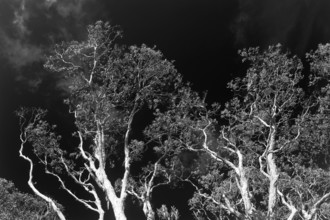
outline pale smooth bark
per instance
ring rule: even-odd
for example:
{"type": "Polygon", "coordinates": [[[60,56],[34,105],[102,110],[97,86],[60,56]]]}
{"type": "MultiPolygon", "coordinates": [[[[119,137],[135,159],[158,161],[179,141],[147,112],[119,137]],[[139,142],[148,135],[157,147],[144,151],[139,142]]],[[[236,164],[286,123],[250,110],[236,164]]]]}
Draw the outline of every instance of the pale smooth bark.
{"type": "MultiPolygon", "coordinates": [[[[116,193],[112,184],[108,178],[105,170],[105,166],[103,164],[103,160],[105,160],[105,156],[102,152],[102,148],[104,143],[102,138],[94,138],[97,140],[101,140],[101,142],[96,141],[96,145],[93,157],[99,160],[99,165],[100,166],[96,167],[95,162],[92,156],[86,153],[83,149],[83,142],[82,133],[78,132],[80,139],[80,143],[79,148],[80,152],[84,159],[88,160],[88,165],[86,164],[87,169],[98,185],[102,190],[104,192],[107,199],[111,204],[116,220],[125,220],[127,219],[124,212],[124,203],[126,196],[117,197],[116,193]]],[[[103,132],[98,132],[98,136],[103,136],[103,132]]]]}
{"type": "Polygon", "coordinates": [[[26,133],[24,132],[20,134],[21,146],[19,152],[19,156],[28,161],[30,165],[29,174],[28,184],[29,186],[36,195],[46,201],[55,212],[59,218],[61,220],[66,220],[65,216],[64,215],[60,209],[56,204],[54,201],[54,200],[40,192],[34,185],[32,179],[33,181],[33,169],[34,165],[31,159],[23,154],[24,145],[26,142],[26,133]]]}
{"type": "Polygon", "coordinates": [[[154,211],[150,201],[151,196],[151,192],[150,190],[145,192],[142,192],[142,195],[140,195],[133,189],[126,191],[130,194],[134,196],[139,200],[142,202],[142,210],[147,220],[154,220],[155,218],[155,211],[154,211]]]}
{"type": "Polygon", "coordinates": [[[267,152],[269,152],[266,157],[267,169],[268,177],[270,182],[269,187],[268,210],[267,215],[270,219],[274,219],[275,218],[274,214],[277,198],[277,183],[279,175],[275,161],[274,154],[273,152],[275,147],[275,137],[276,131],[274,127],[272,125],[270,136],[269,146],[267,150],[267,152]]]}
{"type": "MultiPolygon", "coordinates": [[[[245,210],[245,217],[252,215],[254,208],[251,201],[249,189],[249,182],[248,178],[246,174],[245,168],[243,163],[244,157],[240,150],[237,148],[236,144],[232,142],[225,136],[224,132],[222,132],[222,137],[228,144],[228,146],[223,146],[221,147],[233,154],[236,154],[238,161],[238,165],[235,165],[234,163],[218,154],[210,149],[207,143],[208,141],[208,136],[206,130],[211,124],[210,120],[207,125],[202,129],[198,129],[203,132],[204,139],[203,146],[203,151],[207,153],[214,159],[219,162],[222,162],[228,165],[236,174],[236,182],[240,192],[243,202],[245,210]]],[[[234,208],[236,210],[230,211],[237,216],[239,216],[236,208],[230,206],[230,210],[234,208]]],[[[188,149],[198,151],[192,148],[188,149]]]]}
{"type": "MultiPolygon", "coordinates": [[[[125,201],[127,197],[128,179],[129,174],[130,170],[130,161],[131,159],[129,151],[129,140],[131,132],[131,128],[134,116],[138,110],[138,106],[137,102],[139,98],[136,97],[134,105],[128,120],[127,129],[125,134],[124,145],[124,166],[125,170],[121,182],[121,188],[119,196],[117,196],[115,191],[114,186],[109,179],[106,173],[106,166],[105,168],[106,161],[105,148],[104,129],[102,124],[99,120],[95,119],[96,126],[97,130],[94,139],[95,147],[93,151],[93,155],[88,154],[83,148],[83,135],[79,130],[78,134],[80,139],[79,150],[82,157],[89,163],[84,165],[92,177],[105,194],[106,198],[111,204],[116,220],[126,220],[125,209],[125,201]],[[98,162],[98,166],[96,166],[95,160],[99,161],[98,162]]],[[[77,117],[77,112],[75,112],[75,116],[77,117]]]]}
{"type": "MultiPolygon", "coordinates": [[[[259,162],[260,168],[261,173],[265,175],[269,180],[268,195],[268,209],[267,213],[268,219],[274,219],[275,217],[275,212],[274,214],[277,198],[277,183],[279,175],[277,168],[277,167],[274,156],[275,148],[275,143],[276,129],[275,125],[271,124],[269,124],[259,117],[255,116],[262,124],[268,128],[269,128],[269,136],[267,142],[266,147],[263,153],[259,158],[259,162]],[[267,172],[264,171],[263,159],[267,160],[266,161],[266,164],[267,172]]],[[[275,117],[276,115],[276,103],[274,100],[274,104],[272,116],[275,117]]]]}
{"type": "Polygon", "coordinates": [[[154,220],[155,218],[155,213],[152,207],[149,199],[148,199],[144,202],[143,207],[143,211],[147,219],[148,220],[154,220]]]}
{"type": "Polygon", "coordinates": [[[95,201],[82,199],[75,195],[71,190],[67,188],[64,182],[60,176],[55,173],[48,170],[47,167],[47,161],[45,160],[44,162],[46,169],[45,173],[55,176],[61,184],[62,188],[67,192],[77,201],[81,203],[87,208],[98,213],[99,217],[98,220],[104,220],[104,215],[105,213],[102,207],[102,204],[100,199],[93,184],[89,183],[90,175],[86,180],[82,180],[82,176],[84,171],[76,172],[76,175],[72,172],[66,164],[63,158],[61,158],[62,164],[64,165],[65,169],[70,177],[79,185],[83,187],[85,191],[92,195],[95,201]],[[90,204],[94,204],[95,207],[94,207],[90,204]],[[77,175],[79,176],[77,177],[75,176],[77,175]]]}
{"type": "Polygon", "coordinates": [[[253,212],[253,208],[249,194],[249,184],[243,164],[243,156],[239,150],[237,150],[236,153],[238,157],[239,161],[239,163],[237,169],[237,174],[238,178],[236,181],[241,194],[245,209],[245,212],[246,216],[250,216],[253,212]]]}

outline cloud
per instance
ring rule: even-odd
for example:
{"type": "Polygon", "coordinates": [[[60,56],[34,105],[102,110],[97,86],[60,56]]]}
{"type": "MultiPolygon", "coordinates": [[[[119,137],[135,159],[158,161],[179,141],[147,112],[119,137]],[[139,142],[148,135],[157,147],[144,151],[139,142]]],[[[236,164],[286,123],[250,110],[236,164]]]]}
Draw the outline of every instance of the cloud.
{"type": "Polygon", "coordinates": [[[48,10],[55,9],[58,15],[59,15],[65,18],[69,16],[77,17],[81,17],[86,16],[85,12],[83,11],[83,7],[88,1],[92,2],[92,0],[44,0],[44,7],[48,10]]]}
{"type": "Polygon", "coordinates": [[[58,1],[56,0],[45,0],[44,5],[45,3],[46,8],[49,8],[50,7],[58,1]]]}
{"type": "Polygon", "coordinates": [[[72,15],[78,17],[78,16],[81,17],[85,14],[84,13],[82,9],[83,6],[86,1],[87,0],[72,0],[70,1],[64,0],[60,1],[57,1],[57,4],[55,4],[56,9],[59,15],[60,15],[63,17],[67,17],[70,15],[72,15]]]}
{"type": "Polygon", "coordinates": [[[14,14],[15,18],[13,22],[13,23],[17,28],[20,34],[24,36],[25,35],[29,33],[29,31],[26,26],[25,23],[25,22],[29,17],[29,13],[26,9],[25,4],[26,4],[26,0],[22,0],[20,5],[19,8],[14,11],[14,14]]]}
{"type": "Polygon", "coordinates": [[[19,69],[27,65],[41,60],[43,56],[43,49],[40,47],[32,44],[26,43],[21,39],[19,37],[18,39],[8,37],[6,34],[2,33],[1,36],[1,54],[14,68],[19,69]]]}
{"type": "MultiPolygon", "coordinates": [[[[65,41],[81,39],[81,33],[86,31],[86,25],[96,21],[100,11],[105,10],[101,7],[96,8],[97,10],[87,12],[89,4],[93,4],[94,0],[2,0],[0,3],[0,15],[6,10],[7,15],[2,17],[5,21],[0,22],[0,41],[2,52],[1,54],[6,56],[10,55],[9,59],[13,65],[17,62],[18,68],[30,62],[35,62],[36,58],[41,58],[40,53],[52,44],[65,40],[65,41]],[[14,55],[22,58],[22,62],[14,61],[10,57],[14,55]],[[2,12],[1,8],[4,8],[2,12]],[[21,55],[19,52],[21,49],[21,55]]],[[[95,5],[100,6],[96,2],[95,5]]]]}
{"type": "MultiPolygon", "coordinates": [[[[13,74],[13,78],[21,83],[25,82],[26,86],[34,89],[40,86],[45,80],[49,78],[49,74],[45,74],[42,66],[42,62],[46,54],[53,44],[63,41],[78,40],[82,40],[86,34],[86,26],[100,19],[100,14],[106,10],[102,7],[103,1],[85,0],[0,0],[0,59],[8,64],[11,70],[9,74],[13,74]],[[95,6],[90,11],[90,5],[95,6]]],[[[2,71],[0,74],[6,74],[2,71]]]]}

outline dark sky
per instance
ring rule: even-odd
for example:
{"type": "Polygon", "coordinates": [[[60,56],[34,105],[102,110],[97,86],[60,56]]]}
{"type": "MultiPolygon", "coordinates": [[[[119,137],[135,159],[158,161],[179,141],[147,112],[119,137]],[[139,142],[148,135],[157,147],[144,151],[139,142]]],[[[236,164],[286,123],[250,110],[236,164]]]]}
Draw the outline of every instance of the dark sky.
{"type": "MultiPolygon", "coordinates": [[[[34,105],[46,107],[55,112],[60,108],[63,95],[63,84],[54,73],[48,73],[41,68],[44,58],[51,45],[60,41],[83,40],[86,36],[86,25],[101,19],[109,21],[113,24],[121,26],[124,32],[123,43],[140,45],[144,43],[150,46],[156,45],[164,54],[167,59],[174,60],[177,68],[184,75],[185,79],[191,81],[196,89],[209,91],[208,101],[224,102],[227,97],[226,84],[231,78],[242,74],[242,67],[236,50],[244,47],[255,46],[265,47],[271,44],[280,43],[293,52],[303,57],[305,52],[315,48],[318,43],[330,42],[330,1],[326,0],[0,0],[0,147],[0,177],[9,179],[15,182],[20,189],[28,191],[26,182],[28,167],[26,162],[18,158],[19,141],[18,136],[18,125],[13,112],[21,105],[28,106],[34,105]]],[[[47,192],[47,187],[40,185],[47,192]]]]}

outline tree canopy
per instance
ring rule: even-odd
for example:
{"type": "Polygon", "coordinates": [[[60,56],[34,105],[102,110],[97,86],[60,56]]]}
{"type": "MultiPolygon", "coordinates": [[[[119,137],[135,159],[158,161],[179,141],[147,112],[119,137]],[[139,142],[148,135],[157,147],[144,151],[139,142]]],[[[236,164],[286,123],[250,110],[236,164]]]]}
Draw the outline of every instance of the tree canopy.
{"type": "Polygon", "coordinates": [[[330,219],[329,122],[329,75],[330,45],[322,45],[305,56],[311,67],[304,72],[304,65],[298,57],[283,51],[281,45],[271,46],[263,51],[258,48],[242,49],[239,53],[248,66],[246,74],[227,83],[233,97],[223,105],[206,102],[206,95],[193,90],[189,83],[185,83],[171,62],[165,59],[161,52],[145,45],[137,46],[121,46],[116,43],[122,34],[119,28],[104,22],[98,22],[87,27],[88,39],[81,42],[67,42],[54,46],[54,50],[45,63],[45,68],[57,74],[62,74],[67,82],[68,97],[64,101],[76,127],[72,135],[72,148],[63,144],[60,129],[46,120],[47,111],[39,108],[21,108],[16,112],[20,120],[21,140],[20,156],[29,162],[30,168],[28,184],[37,196],[45,200],[61,220],[66,219],[65,213],[53,199],[38,190],[33,182],[33,172],[37,160],[43,164],[46,173],[54,177],[63,190],[88,209],[96,213],[99,220],[103,220],[106,212],[112,212],[116,220],[127,220],[127,200],[138,201],[137,205],[147,220],[162,219],[186,219],[177,208],[164,205],[157,208],[154,204],[154,192],[164,186],[180,187],[189,185],[195,192],[187,203],[195,219],[305,219],[330,219]],[[69,179],[86,192],[82,195],[75,193],[71,184],[66,184],[69,179]],[[192,156],[186,161],[182,158],[188,153],[192,156]]]}
{"type": "Polygon", "coordinates": [[[3,220],[14,220],[12,219],[27,220],[33,219],[42,220],[40,219],[49,220],[56,219],[56,213],[48,205],[45,201],[36,196],[25,193],[19,192],[12,182],[4,179],[0,179],[0,218],[3,220]]]}

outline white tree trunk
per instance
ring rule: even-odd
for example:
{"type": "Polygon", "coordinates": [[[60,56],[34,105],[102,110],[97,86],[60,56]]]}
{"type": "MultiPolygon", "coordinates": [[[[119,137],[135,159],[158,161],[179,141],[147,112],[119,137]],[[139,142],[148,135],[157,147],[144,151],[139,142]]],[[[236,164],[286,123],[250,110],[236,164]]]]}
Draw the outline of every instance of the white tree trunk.
{"type": "Polygon", "coordinates": [[[100,169],[100,166],[96,173],[96,180],[105,193],[107,198],[110,202],[113,209],[113,210],[115,217],[116,220],[125,220],[127,219],[124,212],[124,205],[125,197],[120,197],[118,198],[112,185],[106,174],[104,169],[100,169]]]}
{"type": "Polygon", "coordinates": [[[246,216],[250,216],[253,212],[253,207],[250,199],[249,186],[248,178],[246,177],[246,173],[243,164],[243,156],[239,150],[237,150],[236,153],[238,155],[239,163],[236,172],[238,176],[237,184],[241,194],[245,209],[245,212],[246,216]]]}
{"type": "Polygon", "coordinates": [[[127,220],[124,210],[124,206],[123,202],[118,199],[117,198],[117,202],[113,204],[112,203],[113,210],[115,217],[116,220],[127,220]]]}
{"type": "Polygon", "coordinates": [[[267,169],[268,177],[270,182],[269,187],[268,209],[267,217],[268,215],[269,219],[273,219],[275,218],[274,213],[275,215],[274,210],[276,205],[277,197],[277,181],[279,176],[277,168],[275,161],[274,154],[273,152],[275,147],[275,133],[276,133],[274,128],[272,128],[271,131],[271,136],[268,149],[269,153],[267,155],[266,159],[267,165],[267,169]]]}
{"type": "Polygon", "coordinates": [[[105,167],[106,156],[104,150],[104,133],[103,128],[97,121],[97,134],[94,139],[95,144],[96,146],[94,150],[93,155],[98,161],[100,166],[96,167],[94,159],[90,156],[86,154],[86,153],[83,149],[83,142],[82,135],[79,133],[81,143],[79,147],[81,154],[89,163],[86,167],[92,175],[98,186],[102,189],[105,194],[106,198],[111,204],[116,220],[127,220],[124,210],[125,206],[125,200],[127,196],[126,188],[127,188],[129,170],[130,162],[129,164],[130,159],[128,149],[128,141],[127,141],[130,130],[130,126],[126,133],[125,140],[125,170],[122,181],[121,187],[121,191],[119,196],[117,196],[113,185],[106,174],[105,167]]]}
{"type": "Polygon", "coordinates": [[[147,198],[145,201],[144,199],[143,206],[143,211],[147,219],[148,220],[154,220],[155,218],[155,213],[152,208],[150,201],[147,198]]]}
{"type": "Polygon", "coordinates": [[[249,191],[248,178],[247,180],[244,170],[242,173],[241,171],[241,176],[239,178],[239,188],[242,198],[244,204],[245,210],[246,215],[249,216],[251,215],[253,211],[252,206],[249,195],[249,191]]]}
{"type": "Polygon", "coordinates": [[[269,182],[270,180],[269,189],[268,210],[268,215],[270,219],[274,219],[274,210],[276,205],[277,197],[277,187],[278,173],[277,169],[273,155],[273,153],[271,153],[267,155],[267,161],[268,167],[269,173],[268,171],[269,177],[269,182]]]}

